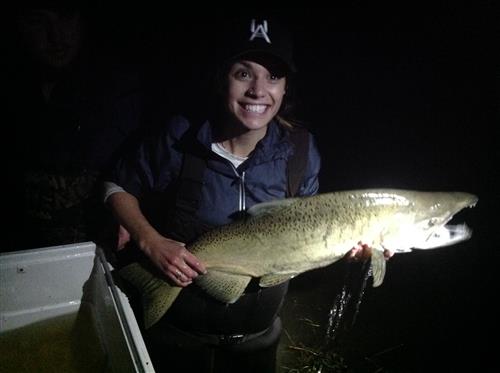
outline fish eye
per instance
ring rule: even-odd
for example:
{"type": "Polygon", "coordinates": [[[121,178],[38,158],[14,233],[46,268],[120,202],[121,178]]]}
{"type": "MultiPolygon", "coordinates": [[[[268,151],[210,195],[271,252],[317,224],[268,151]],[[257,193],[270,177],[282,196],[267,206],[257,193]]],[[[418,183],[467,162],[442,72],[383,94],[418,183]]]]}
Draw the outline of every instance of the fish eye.
{"type": "Polygon", "coordinates": [[[428,222],[428,226],[431,227],[435,226],[438,222],[438,219],[436,218],[431,218],[428,222]]]}

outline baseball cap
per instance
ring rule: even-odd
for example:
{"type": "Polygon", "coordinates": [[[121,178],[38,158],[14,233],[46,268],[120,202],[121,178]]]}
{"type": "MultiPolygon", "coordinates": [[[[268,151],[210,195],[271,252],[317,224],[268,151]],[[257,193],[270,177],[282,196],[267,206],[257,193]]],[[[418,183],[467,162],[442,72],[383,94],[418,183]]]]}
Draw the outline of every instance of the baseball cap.
{"type": "Polygon", "coordinates": [[[283,25],[270,18],[249,18],[241,18],[229,23],[223,31],[222,37],[225,41],[225,46],[221,48],[222,56],[224,60],[236,59],[244,56],[267,55],[275,58],[284,64],[285,67],[291,72],[296,72],[297,69],[293,60],[293,44],[291,35],[283,25]]]}

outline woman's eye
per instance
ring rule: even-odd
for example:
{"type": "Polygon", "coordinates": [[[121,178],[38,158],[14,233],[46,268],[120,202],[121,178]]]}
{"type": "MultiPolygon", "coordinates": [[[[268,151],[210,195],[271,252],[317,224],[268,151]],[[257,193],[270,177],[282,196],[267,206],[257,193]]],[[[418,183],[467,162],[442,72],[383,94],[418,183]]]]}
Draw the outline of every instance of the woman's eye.
{"type": "Polygon", "coordinates": [[[240,70],[235,73],[236,77],[240,79],[246,79],[250,77],[250,73],[248,71],[244,70],[240,70]]]}
{"type": "Polygon", "coordinates": [[[283,79],[285,78],[283,77],[281,77],[277,75],[270,75],[268,78],[269,81],[274,84],[274,83],[278,83],[279,82],[283,79]]]}

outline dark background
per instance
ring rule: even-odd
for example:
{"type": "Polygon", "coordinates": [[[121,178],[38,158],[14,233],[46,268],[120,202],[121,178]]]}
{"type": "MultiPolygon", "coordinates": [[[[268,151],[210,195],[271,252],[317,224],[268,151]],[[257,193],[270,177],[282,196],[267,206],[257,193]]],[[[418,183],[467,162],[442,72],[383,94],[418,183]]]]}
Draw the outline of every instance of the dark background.
{"type": "MultiPolygon", "coordinates": [[[[494,22],[496,15],[494,7],[488,5],[461,12],[455,10],[423,16],[421,23],[427,26],[416,31],[394,30],[406,26],[404,18],[377,19],[366,27],[377,31],[346,31],[362,24],[353,11],[299,8],[283,10],[271,9],[267,12],[282,21],[293,31],[296,43],[295,56],[299,71],[297,78],[299,99],[297,110],[299,119],[303,120],[317,136],[324,160],[321,183],[324,191],[335,189],[382,186],[434,189],[464,188],[471,192],[490,192],[498,171],[492,165],[497,154],[495,125],[498,119],[498,94],[499,76],[497,55],[499,34],[494,22]]],[[[239,13],[234,11],[223,11],[195,14],[187,11],[165,12],[145,6],[103,7],[95,16],[95,22],[102,30],[100,41],[104,46],[103,53],[114,53],[121,63],[134,65],[147,71],[152,85],[167,97],[174,111],[178,107],[204,105],[209,68],[218,44],[217,37],[222,21],[239,13]]]]}
{"type": "MultiPolygon", "coordinates": [[[[367,289],[355,324],[345,342],[351,352],[355,371],[429,372],[433,371],[480,370],[487,365],[497,366],[493,344],[498,332],[496,297],[498,293],[498,245],[495,233],[499,192],[496,187],[498,176],[498,69],[496,53],[499,35],[487,26],[488,15],[436,18],[430,29],[415,31],[398,31],[374,28],[378,31],[345,31],[335,23],[342,23],[342,14],[331,17],[320,11],[302,10],[282,17],[295,33],[299,96],[298,113],[316,135],[323,158],[321,188],[322,192],[344,189],[387,187],[427,190],[460,190],[478,194],[480,204],[474,209],[460,215],[474,228],[474,237],[468,242],[434,251],[398,255],[389,262],[386,280],[379,289],[367,289]],[[365,358],[388,350],[376,358],[378,364],[361,363],[365,358]]],[[[217,43],[212,33],[219,18],[185,17],[171,22],[153,17],[148,30],[157,38],[152,47],[180,76],[179,93],[199,98],[196,81],[207,65],[217,43]]],[[[325,298],[323,307],[332,303],[335,290],[339,289],[339,278],[328,277],[328,271],[305,275],[292,286],[292,291],[331,288],[331,298],[325,298]]],[[[158,77],[172,79],[164,70],[158,77]]]]}
{"type": "MultiPolygon", "coordinates": [[[[422,18],[418,31],[399,31],[407,29],[404,18],[372,19],[368,28],[354,11],[310,9],[272,10],[294,31],[298,69],[299,117],[305,121],[316,136],[322,154],[321,191],[364,188],[391,187],[425,190],[459,190],[478,194],[478,207],[460,214],[474,230],[473,238],[465,243],[433,251],[397,255],[389,261],[385,282],[380,288],[367,290],[350,341],[361,357],[394,346],[404,345],[404,349],[396,348],[385,364],[386,370],[400,372],[437,371],[442,368],[476,367],[471,371],[482,371],[486,364],[497,365],[494,346],[497,334],[498,257],[497,212],[499,194],[497,186],[498,176],[499,75],[497,53],[500,38],[492,20],[497,19],[493,6],[466,12],[447,11],[422,18]],[[344,31],[365,28],[378,31],[344,31]]],[[[119,63],[132,66],[143,72],[149,83],[171,106],[200,105],[206,86],[205,73],[217,44],[215,31],[221,20],[231,16],[231,11],[194,15],[189,12],[154,9],[144,6],[98,6],[92,12],[98,44],[104,54],[114,56],[119,63]]],[[[319,280],[324,284],[327,280],[324,276],[306,275],[296,286],[304,288],[308,281],[319,280]]]]}

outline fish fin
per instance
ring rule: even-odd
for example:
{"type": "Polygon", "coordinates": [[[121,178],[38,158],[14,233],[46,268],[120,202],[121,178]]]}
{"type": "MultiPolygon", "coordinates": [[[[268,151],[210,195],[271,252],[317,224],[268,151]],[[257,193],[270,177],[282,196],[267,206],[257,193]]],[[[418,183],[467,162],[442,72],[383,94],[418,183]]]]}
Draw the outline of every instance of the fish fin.
{"type": "Polygon", "coordinates": [[[383,251],[375,249],[372,251],[371,262],[373,281],[373,287],[377,287],[381,285],[384,279],[386,270],[386,261],[384,256],[383,251]]]}
{"type": "Polygon", "coordinates": [[[142,264],[136,262],[128,265],[122,268],[118,271],[119,275],[133,286],[137,292],[141,294],[144,322],[145,329],[149,328],[161,319],[161,317],[165,314],[177,297],[183,288],[172,286],[164,280],[150,271],[147,267],[142,264]]]}
{"type": "Polygon", "coordinates": [[[287,199],[275,200],[267,202],[257,203],[259,204],[254,205],[247,210],[247,213],[251,216],[257,216],[261,215],[270,214],[287,207],[296,201],[299,198],[285,198],[287,199]]]}
{"type": "Polygon", "coordinates": [[[295,276],[297,274],[270,274],[264,276],[260,279],[259,286],[264,287],[268,287],[275,286],[287,281],[295,276]]]}
{"type": "Polygon", "coordinates": [[[196,284],[217,300],[226,303],[235,303],[244,291],[252,277],[243,275],[224,272],[210,269],[208,273],[200,276],[196,278],[196,284]]]}

